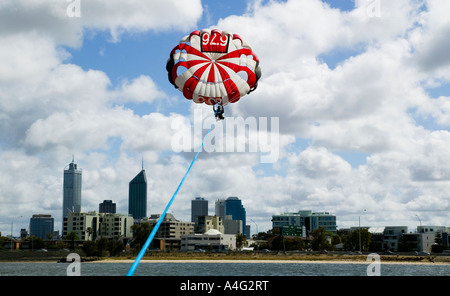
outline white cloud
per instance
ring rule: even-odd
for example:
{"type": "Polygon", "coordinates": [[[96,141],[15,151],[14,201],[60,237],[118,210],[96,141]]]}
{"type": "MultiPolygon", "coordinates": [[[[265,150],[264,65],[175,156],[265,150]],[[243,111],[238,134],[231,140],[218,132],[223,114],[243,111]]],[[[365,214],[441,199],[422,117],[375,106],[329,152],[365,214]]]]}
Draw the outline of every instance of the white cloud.
{"type": "Polygon", "coordinates": [[[161,30],[173,29],[183,31],[194,26],[201,16],[203,12],[202,6],[200,0],[173,0],[169,1],[165,0],[159,0],[147,1],[141,0],[130,2],[126,2],[119,0],[111,1],[86,1],[82,2],[82,11],[83,25],[89,28],[100,29],[108,29],[114,39],[117,39],[123,31],[136,31],[161,30]]]}
{"type": "Polygon", "coordinates": [[[450,22],[445,12],[450,9],[450,5],[447,1],[429,0],[426,3],[427,10],[422,13],[420,20],[421,26],[417,27],[411,34],[411,42],[414,44],[416,53],[416,60],[419,66],[422,70],[436,74],[438,76],[444,76],[449,80],[450,59],[450,55],[446,49],[449,45],[450,22]]]}
{"type": "Polygon", "coordinates": [[[343,159],[333,154],[323,147],[314,147],[312,146],[299,153],[300,154],[290,160],[290,169],[295,171],[296,173],[311,179],[317,179],[332,178],[341,174],[348,174],[351,170],[351,166],[343,159]]]}
{"type": "Polygon", "coordinates": [[[118,41],[124,32],[142,32],[150,30],[158,31],[171,29],[183,31],[194,26],[201,16],[203,11],[200,0],[157,0],[147,1],[143,0],[131,1],[112,0],[108,1],[96,0],[85,1],[45,0],[34,1],[22,0],[5,0],[0,5],[0,35],[18,34],[36,32],[54,39],[57,43],[72,46],[81,46],[84,29],[108,31],[111,35],[112,41],[118,41]],[[80,12],[80,18],[67,12],[72,7],[80,12]]]}
{"type": "Polygon", "coordinates": [[[130,101],[140,103],[144,102],[151,103],[156,99],[160,99],[166,96],[163,91],[162,92],[151,78],[147,76],[141,75],[141,76],[132,80],[131,82],[127,81],[123,81],[120,89],[118,94],[119,100],[126,102],[130,101]]]}

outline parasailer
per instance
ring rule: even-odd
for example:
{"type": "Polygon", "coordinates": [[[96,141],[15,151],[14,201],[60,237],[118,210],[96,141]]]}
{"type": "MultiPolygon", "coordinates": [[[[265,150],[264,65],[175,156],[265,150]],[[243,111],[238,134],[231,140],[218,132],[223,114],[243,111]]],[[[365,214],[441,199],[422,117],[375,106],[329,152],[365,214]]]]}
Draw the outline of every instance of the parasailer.
{"type": "Polygon", "coordinates": [[[212,105],[215,113],[219,119],[223,119],[223,107],[229,103],[235,103],[242,97],[256,89],[261,75],[261,71],[258,58],[249,45],[243,41],[239,35],[230,33],[225,31],[204,29],[200,31],[195,31],[181,39],[180,43],[172,50],[166,65],[169,80],[176,88],[180,90],[187,99],[192,100],[196,103],[203,103],[212,105]],[[213,106],[217,105],[217,109],[213,106]]]}
{"type": "Polygon", "coordinates": [[[219,104],[215,104],[217,105],[217,110],[213,104],[213,108],[215,115],[216,120],[223,120],[224,118],[223,113],[224,115],[224,108],[222,104],[218,103],[219,104]]]}

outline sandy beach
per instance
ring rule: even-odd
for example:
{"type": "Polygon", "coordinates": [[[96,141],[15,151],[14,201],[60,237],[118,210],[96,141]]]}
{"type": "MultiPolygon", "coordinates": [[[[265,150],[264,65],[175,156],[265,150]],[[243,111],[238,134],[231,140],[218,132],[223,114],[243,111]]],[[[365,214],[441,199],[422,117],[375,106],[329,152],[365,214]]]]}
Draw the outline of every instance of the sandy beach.
{"type": "MultiPolygon", "coordinates": [[[[292,263],[305,264],[309,263],[326,264],[341,263],[350,264],[370,264],[371,262],[367,254],[329,253],[330,254],[310,253],[288,253],[284,254],[280,253],[238,253],[193,253],[171,252],[151,252],[142,258],[141,263],[168,263],[172,262],[181,263],[255,263],[292,263]]],[[[442,265],[450,265],[450,256],[437,255],[425,256],[419,256],[412,254],[395,254],[391,255],[380,255],[379,259],[381,264],[419,264],[442,265]]],[[[27,251],[13,252],[0,252],[0,262],[56,262],[67,257],[68,252],[25,252],[27,251]]],[[[85,257],[81,255],[82,262],[89,263],[134,263],[136,256],[130,254],[119,257],[85,257]]]]}
{"type": "MultiPolygon", "coordinates": [[[[145,257],[139,262],[144,263],[205,263],[257,263],[291,263],[306,264],[310,263],[319,264],[369,264],[373,261],[368,260],[366,255],[299,255],[295,256],[289,255],[284,255],[285,258],[279,258],[282,256],[276,255],[264,255],[254,256],[256,255],[240,256],[214,255],[212,256],[205,255],[201,256],[194,256],[190,258],[186,258],[186,256],[181,256],[166,254],[162,256],[155,256],[145,257]]],[[[450,256],[423,257],[415,256],[400,256],[392,255],[386,256],[380,255],[380,264],[415,264],[444,265],[450,265],[450,256]]],[[[92,262],[101,263],[134,263],[135,257],[132,258],[105,258],[92,262]]]]}

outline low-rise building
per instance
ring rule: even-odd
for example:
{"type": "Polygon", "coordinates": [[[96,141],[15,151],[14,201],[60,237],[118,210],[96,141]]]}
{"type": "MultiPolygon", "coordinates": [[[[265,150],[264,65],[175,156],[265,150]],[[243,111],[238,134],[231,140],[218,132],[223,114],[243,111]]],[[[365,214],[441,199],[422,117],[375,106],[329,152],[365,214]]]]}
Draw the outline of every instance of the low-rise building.
{"type": "Polygon", "coordinates": [[[133,217],[129,215],[125,214],[99,213],[95,211],[88,212],[69,212],[63,222],[63,238],[73,232],[78,236],[80,240],[95,240],[96,238],[101,236],[115,238],[132,238],[133,234],[131,228],[133,224],[133,217]]]}
{"type": "MultiPolygon", "coordinates": [[[[421,226],[417,227],[417,232],[408,233],[408,228],[405,226],[387,226],[385,227],[370,227],[368,231],[372,234],[371,241],[372,250],[381,251],[389,250],[392,251],[404,251],[431,252],[431,248],[435,244],[436,234],[440,233],[443,240],[443,245],[447,247],[447,235],[450,227],[440,226],[421,226]]],[[[356,230],[357,226],[350,229],[356,230]]]]}
{"type": "MultiPolygon", "coordinates": [[[[180,239],[182,234],[189,234],[194,232],[194,222],[183,222],[176,219],[173,214],[167,213],[162,221],[158,230],[155,236],[157,238],[161,238],[180,239]]],[[[152,228],[156,225],[158,221],[161,216],[160,214],[152,214],[150,217],[141,219],[139,221],[140,224],[144,223],[148,223],[152,228]]]]}
{"type": "MultiPolygon", "coordinates": [[[[194,233],[194,222],[184,222],[177,220],[171,213],[167,213],[162,221],[158,230],[155,235],[155,238],[152,244],[153,248],[157,248],[162,251],[167,250],[180,250],[181,235],[191,234],[194,233]]],[[[153,228],[157,223],[161,216],[160,214],[153,214],[149,217],[138,220],[138,224],[147,223],[153,228]]]]}
{"type": "Polygon", "coordinates": [[[213,251],[236,250],[236,236],[229,234],[224,234],[215,229],[211,229],[206,232],[202,234],[186,234],[181,236],[181,251],[189,251],[202,250],[213,251]]]}
{"type": "Polygon", "coordinates": [[[383,249],[386,250],[398,250],[399,245],[403,242],[402,241],[403,235],[408,233],[408,229],[407,226],[386,226],[383,233],[383,249]]]}
{"type": "Polygon", "coordinates": [[[231,234],[235,235],[238,234],[242,234],[243,225],[243,221],[241,220],[233,220],[232,216],[230,215],[226,215],[224,218],[223,222],[224,226],[224,234],[231,234]]]}
{"type": "Polygon", "coordinates": [[[441,237],[443,246],[445,247],[449,247],[448,238],[448,234],[450,231],[450,227],[440,226],[417,226],[417,233],[421,234],[420,235],[419,245],[419,251],[431,252],[431,247],[432,249],[433,244],[435,244],[436,235],[439,233],[441,237]]]}
{"type": "Polygon", "coordinates": [[[310,210],[301,210],[303,211],[280,213],[282,214],[272,216],[272,228],[280,228],[292,226],[297,227],[305,227],[306,232],[305,235],[308,235],[310,231],[320,228],[325,228],[327,232],[332,232],[330,233],[336,234],[336,216],[327,212],[313,212],[310,210]]]}
{"type": "Polygon", "coordinates": [[[211,229],[215,229],[222,233],[224,233],[224,226],[222,217],[216,216],[197,216],[196,219],[195,233],[204,233],[211,229]]]}

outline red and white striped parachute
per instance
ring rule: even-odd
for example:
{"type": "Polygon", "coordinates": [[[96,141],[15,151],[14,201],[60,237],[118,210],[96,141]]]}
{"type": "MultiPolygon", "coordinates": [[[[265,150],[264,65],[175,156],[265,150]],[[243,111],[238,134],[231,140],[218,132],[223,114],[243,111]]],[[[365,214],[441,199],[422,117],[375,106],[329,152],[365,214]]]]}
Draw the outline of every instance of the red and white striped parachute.
{"type": "Polygon", "coordinates": [[[197,103],[205,103],[209,105],[216,103],[226,104],[236,102],[242,97],[256,89],[261,73],[257,56],[253,53],[251,47],[242,40],[238,35],[223,31],[206,29],[199,31],[195,31],[182,39],[179,44],[172,50],[166,66],[168,73],[169,81],[182,92],[185,97],[197,103]]]}

